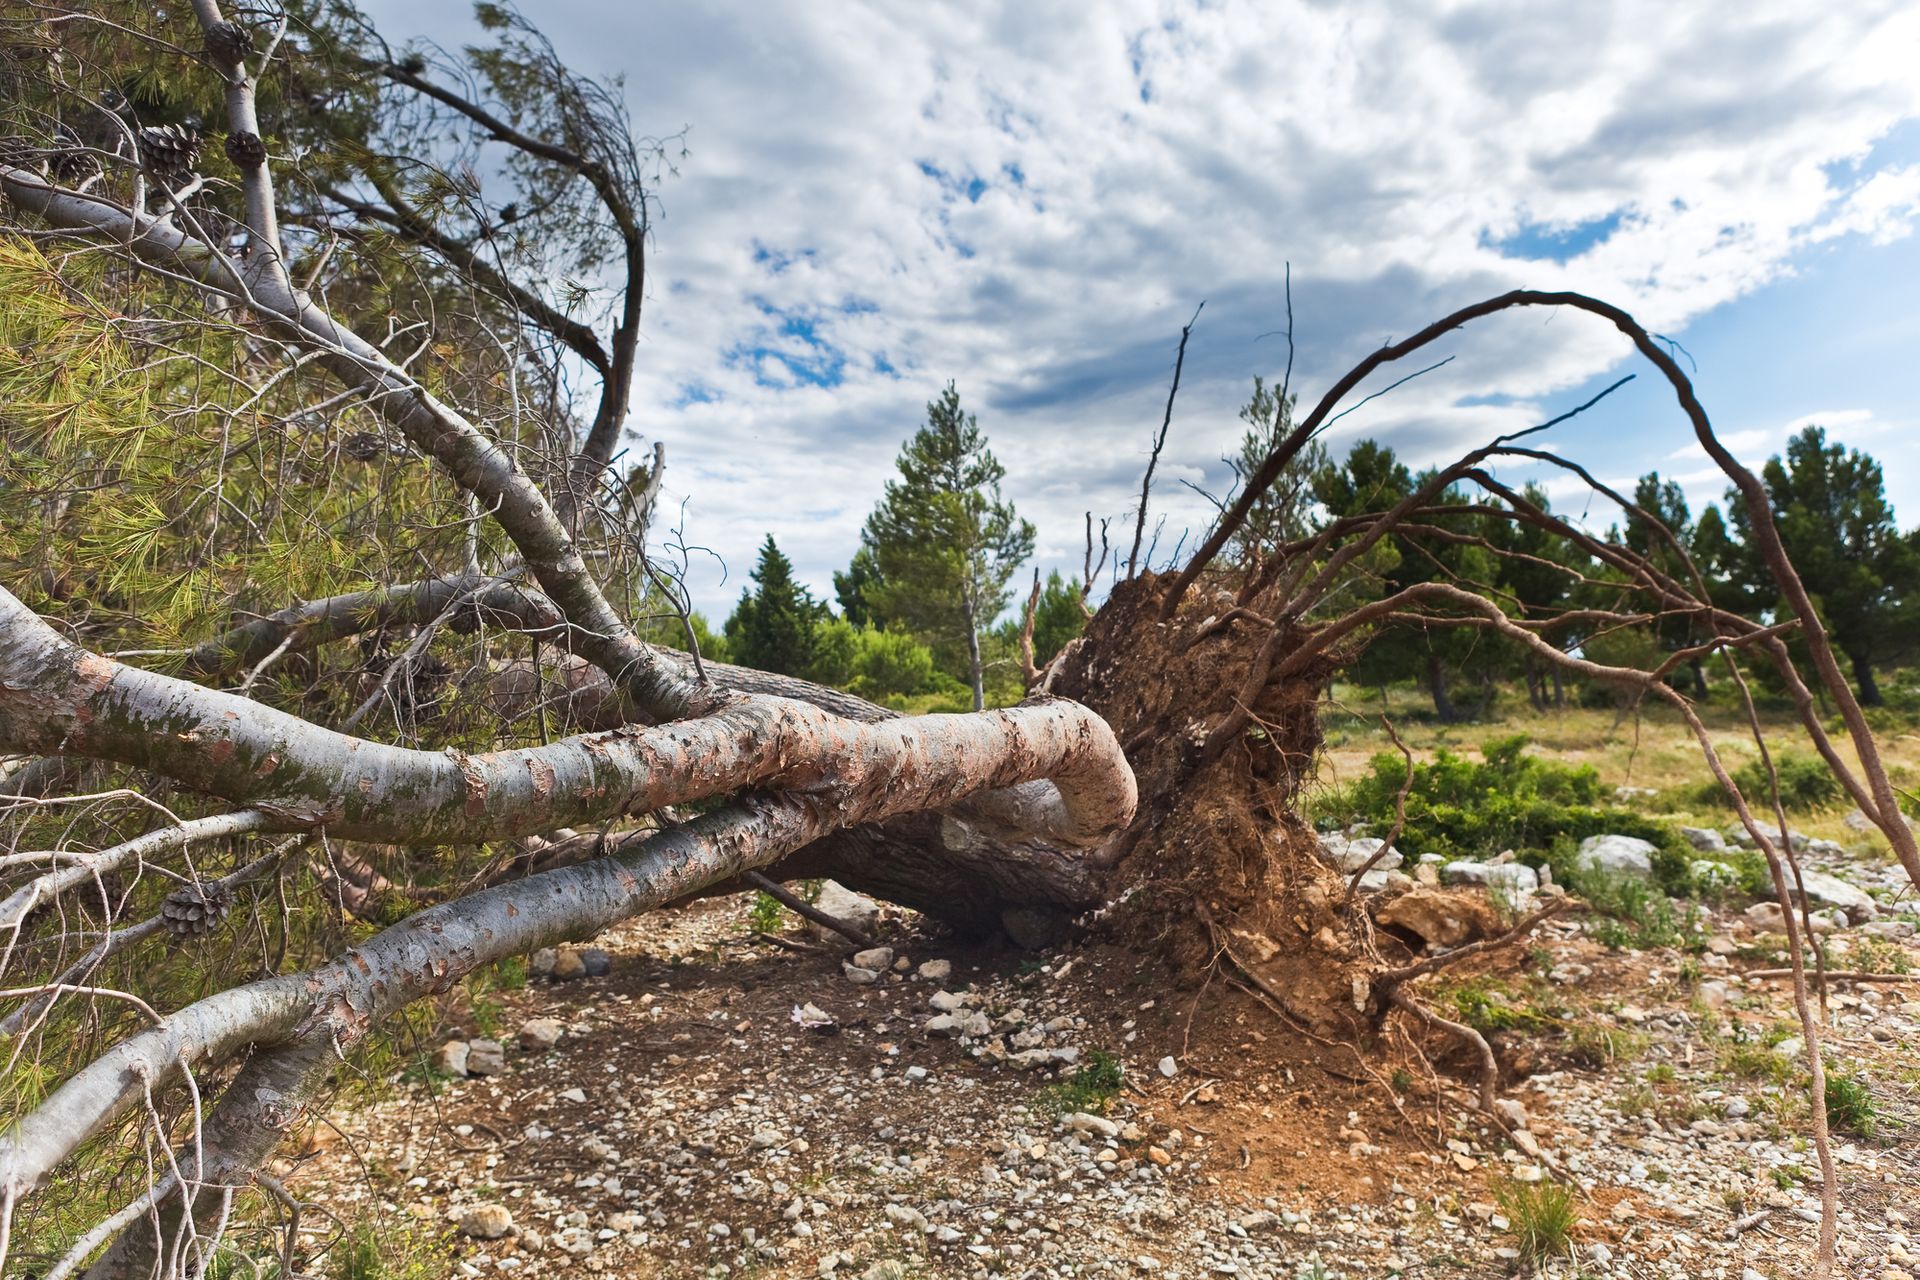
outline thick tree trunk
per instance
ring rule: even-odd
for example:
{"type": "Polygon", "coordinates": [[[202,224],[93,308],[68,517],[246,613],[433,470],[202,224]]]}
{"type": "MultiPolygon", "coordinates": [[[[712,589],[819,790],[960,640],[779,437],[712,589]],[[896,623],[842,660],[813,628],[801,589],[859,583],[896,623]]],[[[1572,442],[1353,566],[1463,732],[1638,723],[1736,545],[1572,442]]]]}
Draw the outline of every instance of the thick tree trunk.
{"type": "Polygon", "coordinates": [[[1690,661],[1689,666],[1692,674],[1693,692],[1696,699],[1703,700],[1708,697],[1708,688],[1702,660],[1696,657],[1690,661]]]}
{"type": "Polygon", "coordinates": [[[1450,698],[1445,663],[1437,654],[1429,653],[1426,662],[1426,680],[1438,719],[1443,723],[1456,723],[1459,715],[1450,698]]]}
{"type": "Polygon", "coordinates": [[[1884,698],[1878,686],[1871,659],[1862,652],[1856,651],[1848,655],[1862,706],[1875,707],[1884,705],[1884,698]]]}
{"type": "Polygon", "coordinates": [[[1524,658],[1524,674],[1530,705],[1535,712],[1545,711],[1547,705],[1544,690],[1544,677],[1536,657],[1530,653],[1524,658]]]}

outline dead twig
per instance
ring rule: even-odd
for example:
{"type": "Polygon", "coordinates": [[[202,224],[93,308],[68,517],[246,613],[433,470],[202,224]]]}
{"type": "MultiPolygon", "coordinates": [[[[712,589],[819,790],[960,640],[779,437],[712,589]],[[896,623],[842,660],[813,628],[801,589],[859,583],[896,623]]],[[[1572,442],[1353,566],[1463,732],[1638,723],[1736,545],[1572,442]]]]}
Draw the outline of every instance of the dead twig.
{"type": "Polygon", "coordinates": [[[832,915],[805,901],[790,891],[785,886],[756,870],[748,870],[742,878],[800,916],[840,935],[862,949],[873,947],[872,939],[857,927],[832,915]]]}
{"type": "Polygon", "coordinates": [[[1180,382],[1185,352],[1192,328],[1205,304],[1203,300],[1188,323],[1182,328],[1171,385],[1162,424],[1155,439],[1148,464],[1143,477],[1142,494],[1137,514],[1135,535],[1127,569],[1128,577],[1132,579],[1137,573],[1148,509],[1151,481],[1169,429],[1174,404],[1180,382]]]}

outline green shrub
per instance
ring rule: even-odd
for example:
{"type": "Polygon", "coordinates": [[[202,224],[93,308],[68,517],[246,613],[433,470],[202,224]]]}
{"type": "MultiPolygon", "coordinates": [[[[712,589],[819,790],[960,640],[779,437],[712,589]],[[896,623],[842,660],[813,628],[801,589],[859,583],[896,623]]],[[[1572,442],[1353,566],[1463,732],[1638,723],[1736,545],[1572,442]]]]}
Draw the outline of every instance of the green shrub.
{"type": "MultiPolygon", "coordinates": [[[[1781,801],[1788,810],[1798,812],[1817,811],[1835,806],[1845,798],[1844,790],[1825,762],[1819,758],[1795,754],[1781,754],[1772,759],[1779,781],[1781,801]]],[[[1733,771],[1732,778],[1755,811],[1763,813],[1772,807],[1771,779],[1761,761],[1755,758],[1733,771]]],[[[1699,785],[1694,797],[1702,803],[1731,808],[1731,803],[1724,790],[1716,781],[1699,785]]]]}
{"type": "MultiPolygon", "coordinates": [[[[1611,803],[1611,794],[1592,765],[1571,766],[1528,753],[1525,734],[1485,743],[1479,763],[1442,749],[1433,762],[1416,764],[1406,803],[1407,823],[1396,845],[1412,859],[1430,853],[1449,858],[1484,858],[1512,848],[1531,866],[1554,861],[1556,873],[1572,859],[1550,857],[1546,851],[1563,842],[1569,851],[1583,838],[1606,833],[1644,838],[1655,845],[1654,871],[1668,893],[1685,893],[1689,888],[1689,865],[1696,855],[1672,825],[1611,803]]],[[[1406,779],[1405,761],[1395,752],[1375,755],[1368,772],[1349,786],[1330,792],[1317,806],[1320,813],[1337,821],[1360,819],[1384,828],[1394,820],[1396,795],[1406,779]]]]}
{"type": "Polygon", "coordinates": [[[1825,1083],[1826,1110],[1830,1126],[1866,1138],[1872,1137],[1875,1130],[1877,1109],[1869,1087],[1859,1078],[1835,1072],[1827,1075],[1825,1083]]]}
{"type": "Polygon", "coordinates": [[[1042,1099],[1047,1108],[1059,1114],[1085,1112],[1097,1114],[1104,1112],[1121,1090],[1123,1079],[1123,1069],[1118,1059],[1106,1051],[1094,1050],[1087,1061],[1070,1075],[1042,1091],[1042,1099]]]}

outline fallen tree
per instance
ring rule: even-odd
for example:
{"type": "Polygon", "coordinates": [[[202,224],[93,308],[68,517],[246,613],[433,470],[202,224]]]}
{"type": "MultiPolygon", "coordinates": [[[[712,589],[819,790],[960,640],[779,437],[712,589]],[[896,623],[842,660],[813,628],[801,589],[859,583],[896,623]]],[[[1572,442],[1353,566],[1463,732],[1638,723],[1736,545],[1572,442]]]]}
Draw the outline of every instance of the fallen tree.
{"type": "Polygon", "coordinates": [[[49,1063],[58,1081],[0,1135],[0,1262],[15,1215],[102,1163],[137,1182],[92,1230],[34,1242],[56,1275],[202,1274],[221,1249],[237,1198],[345,1057],[389,1016],[491,963],[762,874],[781,880],[829,876],[967,929],[1042,943],[1097,907],[1114,933],[1197,973],[1223,956],[1313,1034],[1360,1038],[1397,1016],[1447,1035],[1465,1030],[1422,1010],[1415,981],[1450,962],[1382,930],[1352,881],[1321,863],[1300,812],[1326,680],[1380,628],[1480,629],[1552,666],[1669,703],[1686,722],[1766,860],[1788,921],[1823,1163],[1822,1070],[1792,897],[1796,870],[1778,798],[1743,796],[1669,669],[1709,656],[1772,668],[1835,776],[1920,882],[1920,856],[1819,617],[1780,545],[1760,482],[1727,453],[1673,358],[1625,312],[1578,294],[1515,292],[1468,307],[1362,360],[1283,436],[1192,557],[1157,574],[1136,553],[1081,637],[1033,677],[1027,704],[976,715],[903,717],[837,691],[706,661],[658,643],[689,627],[647,538],[662,462],[616,473],[643,274],[646,192],[620,113],[564,70],[525,27],[509,26],[521,62],[565,105],[547,138],[510,127],[476,87],[448,88],[423,64],[354,45],[358,68],[589,197],[619,247],[625,278],[601,335],[466,238],[437,229],[385,160],[315,184],[326,210],[385,227],[406,252],[334,264],[318,205],[284,216],[258,102],[285,23],[241,25],[198,0],[199,49],[167,43],[159,56],[216,86],[227,117],[228,199],[162,163],[171,134],[88,148],[49,134],[0,162],[14,263],[65,331],[94,332],[119,361],[106,384],[136,384],[165,411],[79,441],[47,431],[52,473],[22,471],[18,487],[36,499],[15,581],[0,585],[0,749],[13,753],[0,929],[10,1055],[49,1063]],[[1702,580],[1565,522],[1491,474],[1503,457],[1566,467],[1633,518],[1659,522],[1560,457],[1506,436],[1440,470],[1404,499],[1232,566],[1219,559],[1257,501],[1371,375],[1481,318],[1524,306],[1573,310],[1612,324],[1669,383],[1697,438],[1742,494],[1758,545],[1795,616],[1762,623],[1714,606],[1702,580]],[[164,937],[217,935],[243,893],[258,918],[312,849],[425,884],[397,924],[166,1008],[104,983],[164,937]],[[131,628],[108,565],[77,573],[71,527],[103,493],[141,495],[129,439],[236,469],[208,486],[169,475],[153,538],[239,560],[217,621],[163,651],[104,652],[131,628]],[[1427,581],[1355,607],[1340,594],[1384,537],[1456,542],[1457,485],[1478,487],[1475,513],[1550,533],[1617,592],[1611,605],[1534,616],[1470,581],[1427,581]],[[257,601],[272,523],[293,507],[309,527],[407,543],[378,580],[323,595],[257,601]],[[1692,618],[1701,642],[1646,671],[1581,657],[1578,636],[1671,614],[1692,618]],[[365,272],[391,262],[459,281],[464,310],[421,308],[427,344],[383,315],[365,272]],[[108,280],[140,290],[142,322],[101,314],[90,291],[108,280]],[[358,453],[388,465],[334,508],[331,474],[358,453]],[[557,390],[572,359],[600,379],[590,415],[557,390]],[[1839,706],[1854,760],[1826,732],[1815,690],[1839,706]],[[480,359],[501,329],[545,339],[480,359]],[[332,297],[396,331],[369,339],[332,297]],[[177,397],[182,365],[222,391],[177,397]],[[452,352],[425,378],[414,363],[437,342],[452,352]],[[1792,630],[1813,660],[1803,675],[1785,640],[1792,630]],[[309,457],[299,423],[324,420],[309,457]],[[451,848],[455,874],[425,874],[451,848]],[[328,413],[371,428],[340,434],[328,413]]]}

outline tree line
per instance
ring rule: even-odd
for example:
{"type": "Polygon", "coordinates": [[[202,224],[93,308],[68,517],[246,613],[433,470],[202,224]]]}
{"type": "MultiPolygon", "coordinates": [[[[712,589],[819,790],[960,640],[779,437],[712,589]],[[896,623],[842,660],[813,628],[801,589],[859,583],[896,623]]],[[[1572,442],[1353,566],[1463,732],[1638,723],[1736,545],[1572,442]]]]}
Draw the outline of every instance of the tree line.
{"type": "MultiPolygon", "coordinates": [[[[1004,470],[950,382],[904,448],[846,570],[834,574],[834,601],[814,597],[769,533],[745,589],[719,637],[699,630],[718,655],[744,665],[830,684],[895,707],[921,709],[1009,704],[1024,695],[1018,646],[1023,618],[1008,617],[1014,576],[1032,554],[1036,532],[1001,492],[1004,470]]],[[[1671,680],[1702,699],[1711,693],[1707,661],[1693,651],[1712,630],[1711,619],[1685,613],[1648,616],[1632,625],[1584,623],[1584,617],[1617,611],[1634,589],[1623,574],[1586,557],[1499,502],[1475,502],[1458,485],[1445,490],[1421,521],[1394,531],[1350,565],[1328,608],[1349,608],[1430,581],[1465,586],[1518,618],[1566,620],[1549,634],[1564,651],[1649,671],[1673,661],[1671,680]]],[[[1902,533],[1886,494],[1882,464],[1810,425],[1761,471],[1782,537],[1850,669],[1864,706],[1885,704],[1879,673],[1908,657],[1907,622],[1920,592],[1920,527],[1902,533]]],[[[1468,629],[1386,625],[1348,668],[1347,678],[1365,689],[1412,683],[1425,690],[1442,722],[1484,716],[1504,687],[1522,686],[1533,708],[1565,707],[1570,691],[1562,669],[1511,641],[1468,629]]],[[[1733,498],[1693,511],[1679,483],[1652,470],[1637,480],[1625,526],[1607,532],[1678,581],[1700,580],[1714,606],[1762,618],[1780,614],[1779,590],[1750,538],[1743,506],[1733,498]]],[[[1245,565],[1406,500],[1436,473],[1410,469],[1385,443],[1362,438],[1337,461],[1319,441],[1308,446],[1256,500],[1226,552],[1245,565]]],[[[1258,377],[1240,416],[1247,429],[1228,464],[1236,492],[1293,426],[1291,404],[1258,377]]],[[[1086,585],[1055,572],[1038,584],[1031,640],[1040,667],[1081,631],[1086,585]]],[[[1546,489],[1529,483],[1521,500],[1551,514],[1546,489]]],[[[1573,697],[1611,700],[1609,689],[1581,687],[1573,697]]]]}

